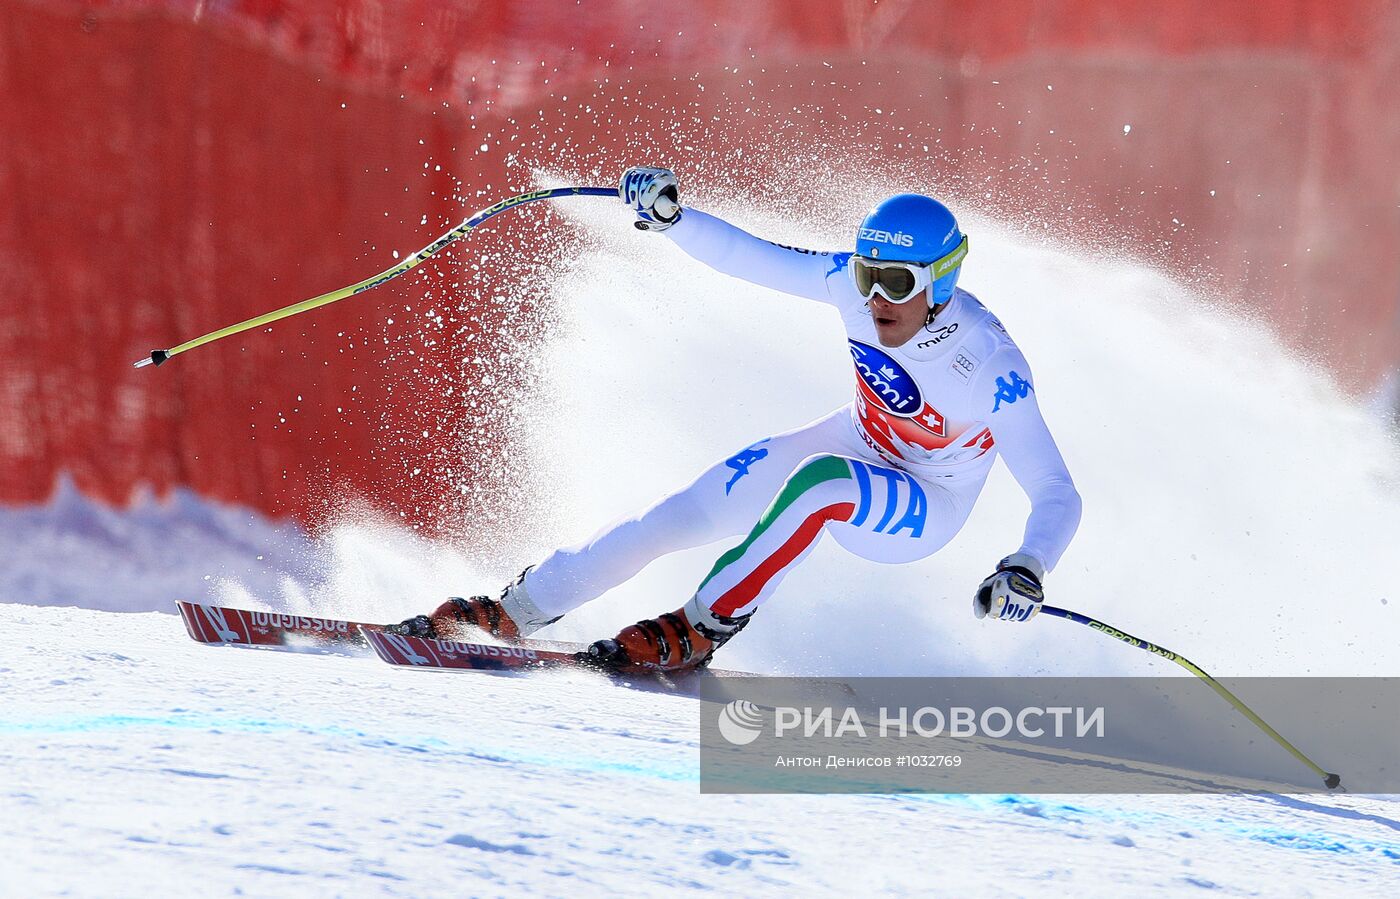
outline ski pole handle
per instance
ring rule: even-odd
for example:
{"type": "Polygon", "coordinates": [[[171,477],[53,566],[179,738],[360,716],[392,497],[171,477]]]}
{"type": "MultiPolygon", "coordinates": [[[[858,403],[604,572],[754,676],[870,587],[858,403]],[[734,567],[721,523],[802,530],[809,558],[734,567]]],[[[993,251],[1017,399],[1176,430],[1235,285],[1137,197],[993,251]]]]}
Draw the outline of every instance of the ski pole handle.
{"type": "Polygon", "coordinates": [[[653,205],[654,210],[664,219],[672,220],[681,207],[679,203],[666,194],[662,194],[657,199],[653,205]]]}
{"type": "Polygon", "coordinates": [[[616,197],[618,193],[615,187],[592,187],[574,186],[548,189],[526,193],[507,198],[479,211],[419,251],[388,269],[362,281],[249,319],[203,335],[171,348],[153,350],[148,357],[135,362],[134,367],[139,368],[150,365],[160,365],[172,357],[207,344],[357,295],[403,275],[497,214],[530,202],[572,196],[601,196],[616,197]]]}

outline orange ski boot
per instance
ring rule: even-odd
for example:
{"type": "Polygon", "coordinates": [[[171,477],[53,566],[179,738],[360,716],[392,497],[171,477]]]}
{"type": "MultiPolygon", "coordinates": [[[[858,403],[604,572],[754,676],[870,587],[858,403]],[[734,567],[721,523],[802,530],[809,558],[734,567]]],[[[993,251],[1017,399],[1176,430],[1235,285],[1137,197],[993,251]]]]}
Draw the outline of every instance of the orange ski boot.
{"type": "Polygon", "coordinates": [[[638,622],[625,628],[613,638],[596,641],[587,648],[587,661],[598,667],[619,671],[682,671],[704,667],[709,663],[715,651],[746,625],[751,616],[728,618],[692,609],[693,603],[689,603],[676,611],[638,622]]]}
{"type": "Polygon", "coordinates": [[[430,614],[414,616],[398,624],[386,627],[386,632],[431,639],[454,640],[466,629],[475,628],[508,642],[518,640],[557,620],[558,616],[551,617],[540,611],[534,603],[524,585],[524,580],[530,569],[526,568],[516,580],[502,591],[499,599],[482,596],[450,598],[430,614]]]}

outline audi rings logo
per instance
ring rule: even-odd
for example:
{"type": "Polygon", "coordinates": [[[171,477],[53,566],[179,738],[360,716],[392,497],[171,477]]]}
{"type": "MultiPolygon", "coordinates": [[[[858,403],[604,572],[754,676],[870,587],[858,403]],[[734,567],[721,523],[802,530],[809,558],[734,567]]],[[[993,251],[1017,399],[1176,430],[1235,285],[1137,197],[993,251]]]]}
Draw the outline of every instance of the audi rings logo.
{"type": "Polygon", "coordinates": [[[732,701],[723,707],[718,717],[718,727],[721,734],[727,741],[736,746],[748,745],[758,738],[762,730],[762,714],[758,706],[751,702],[742,699],[732,701]]]}

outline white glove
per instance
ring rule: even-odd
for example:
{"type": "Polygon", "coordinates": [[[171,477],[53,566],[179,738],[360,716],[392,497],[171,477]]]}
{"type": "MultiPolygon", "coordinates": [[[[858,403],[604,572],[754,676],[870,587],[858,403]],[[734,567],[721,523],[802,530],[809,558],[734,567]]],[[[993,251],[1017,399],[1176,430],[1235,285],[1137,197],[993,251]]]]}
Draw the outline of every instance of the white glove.
{"type": "Polygon", "coordinates": [[[1011,621],[1028,621],[1039,612],[1043,599],[1041,580],[1044,574],[1043,564],[1028,554],[1016,552],[1000,561],[995,573],[984,580],[974,596],[973,609],[975,616],[980,619],[988,617],[1011,621]]]}
{"type": "Polygon", "coordinates": [[[679,220],[682,210],[678,200],[679,184],[676,175],[670,169],[650,167],[631,167],[624,172],[619,187],[619,198],[636,212],[638,218],[633,225],[640,230],[663,231],[679,220]]]}

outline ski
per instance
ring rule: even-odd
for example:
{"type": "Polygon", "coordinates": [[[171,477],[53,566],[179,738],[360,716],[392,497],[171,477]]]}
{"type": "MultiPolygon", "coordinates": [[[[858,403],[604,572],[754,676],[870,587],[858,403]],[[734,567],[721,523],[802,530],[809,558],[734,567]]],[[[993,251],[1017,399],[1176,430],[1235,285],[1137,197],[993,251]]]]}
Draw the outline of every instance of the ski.
{"type": "Polygon", "coordinates": [[[189,636],[199,643],[297,651],[372,653],[390,665],[427,670],[470,670],[494,672],[523,672],[544,669],[570,669],[594,671],[635,688],[675,693],[692,693],[705,678],[750,676],[743,672],[712,669],[648,673],[644,672],[616,673],[603,671],[580,660],[587,647],[581,644],[549,641],[523,640],[507,644],[437,640],[386,633],[380,624],[235,608],[180,600],[176,604],[189,636]]]}
{"type": "Polygon", "coordinates": [[[565,643],[498,645],[435,640],[385,633],[380,630],[364,630],[364,636],[381,660],[395,666],[422,670],[512,673],[537,671],[545,669],[587,671],[609,679],[620,686],[643,691],[698,697],[701,683],[711,678],[754,677],[746,672],[707,668],[701,668],[676,671],[612,671],[590,664],[583,659],[585,646],[565,643]]]}
{"type": "MultiPolygon", "coordinates": [[[[291,650],[330,649],[370,652],[371,647],[363,634],[381,632],[386,625],[273,612],[257,611],[179,600],[176,604],[189,636],[199,643],[291,650]]],[[[550,641],[520,640],[511,644],[549,653],[570,655],[585,650],[583,645],[550,641]]]]}
{"type": "Polygon", "coordinates": [[[179,600],[176,604],[189,637],[200,643],[288,649],[315,648],[367,648],[363,632],[380,630],[383,625],[281,613],[248,610],[179,600]]]}
{"type": "Polygon", "coordinates": [[[425,668],[500,671],[533,669],[563,666],[586,667],[579,659],[582,646],[571,652],[544,648],[529,644],[501,645],[429,639],[385,633],[380,629],[363,628],[361,633],[380,659],[392,665],[425,668]]]}

